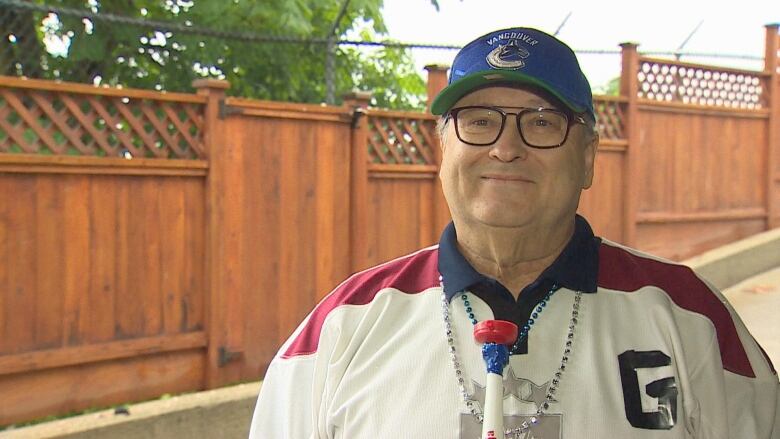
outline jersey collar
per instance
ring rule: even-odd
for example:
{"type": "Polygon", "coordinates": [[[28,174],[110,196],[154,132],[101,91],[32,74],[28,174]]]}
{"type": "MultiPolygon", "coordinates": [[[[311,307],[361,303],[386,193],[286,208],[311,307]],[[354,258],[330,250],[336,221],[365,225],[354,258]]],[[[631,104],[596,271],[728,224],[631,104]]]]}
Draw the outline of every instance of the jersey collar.
{"type": "MultiPolygon", "coordinates": [[[[589,223],[582,217],[576,214],[575,221],[575,230],[571,239],[556,260],[533,282],[524,289],[520,296],[527,290],[533,289],[545,280],[550,280],[567,289],[589,293],[595,293],[597,289],[598,261],[600,238],[595,237],[589,223]]],[[[498,283],[497,281],[476,271],[460,252],[456,244],[457,240],[457,234],[454,225],[451,221],[445,229],[440,238],[438,268],[444,280],[444,290],[448,301],[452,299],[457,293],[468,289],[474,285],[486,282],[498,283]]]]}

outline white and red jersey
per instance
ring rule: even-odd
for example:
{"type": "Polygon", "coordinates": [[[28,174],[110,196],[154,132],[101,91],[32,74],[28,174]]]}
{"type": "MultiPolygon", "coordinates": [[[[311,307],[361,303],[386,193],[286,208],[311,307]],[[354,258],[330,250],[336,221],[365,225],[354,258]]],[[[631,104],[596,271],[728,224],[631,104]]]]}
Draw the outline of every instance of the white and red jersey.
{"type": "MultiPolygon", "coordinates": [[[[625,438],[780,439],[778,412],[778,377],[764,354],[725,299],[687,267],[655,258],[607,241],[597,241],[596,290],[583,295],[571,352],[553,402],[527,438],[586,439],[625,438]]],[[[450,357],[442,310],[442,287],[439,280],[440,246],[434,246],[353,275],[325,298],[301,324],[272,361],[261,388],[250,431],[250,439],[313,438],[388,439],[407,438],[478,439],[482,428],[467,410],[450,357]]],[[[552,296],[529,335],[527,354],[512,355],[504,377],[505,426],[510,429],[537,412],[561,362],[575,293],[565,285],[552,296]]],[[[469,398],[478,401],[484,397],[485,367],[479,346],[472,339],[472,326],[459,296],[448,301],[455,345],[469,398]]],[[[465,292],[478,320],[493,318],[492,308],[478,295],[465,292]]]]}

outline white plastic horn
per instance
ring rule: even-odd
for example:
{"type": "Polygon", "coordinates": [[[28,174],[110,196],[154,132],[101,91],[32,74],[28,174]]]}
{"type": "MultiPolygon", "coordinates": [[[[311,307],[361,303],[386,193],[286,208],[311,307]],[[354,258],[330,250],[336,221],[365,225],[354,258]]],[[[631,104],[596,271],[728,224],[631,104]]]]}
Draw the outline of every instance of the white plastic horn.
{"type": "Polygon", "coordinates": [[[485,404],[483,416],[483,422],[482,439],[504,439],[503,406],[503,371],[509,360],[509,351],[507,346],[511,345],[517,337],[518,329],[514,323],[500,320],[486,320],[474,326],[474,337],[476,341],[483,344],[482,353],[487,366],[485,404]]]}

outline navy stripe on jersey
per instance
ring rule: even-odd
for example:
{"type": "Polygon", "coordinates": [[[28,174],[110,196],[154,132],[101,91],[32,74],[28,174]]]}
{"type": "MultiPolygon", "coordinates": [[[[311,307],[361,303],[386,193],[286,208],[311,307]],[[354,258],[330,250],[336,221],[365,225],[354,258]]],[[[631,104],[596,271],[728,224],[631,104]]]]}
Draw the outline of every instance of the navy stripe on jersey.
{"type": "Polygon", "coordinates": [[[323,324],[328,315],[334,310],[343,305],[364,305],[370,303],[379,291],[385,288],[394,288],[408,294],[415,294],[439,285],[438,260],[438,247],[432,247],[372,268],[354,275],[340,285],[320,303],[315,308],[305,326],[283,354],[281,358],[288,358],[316,353],[323,324]]]}
{"type": "Polygon", "coordinates": [[[754,378],[755,374],[728,310],[716,295],[686,266],[663,262],[636,255],[624,249],[602,242],[599,254],[599,267],[598,286],[608,289],[631,292],[646,286],[655,286],[662,289],[677,306],[707,317],[715,326],[723,366],[725,370],[744,376],[754,378]]]}

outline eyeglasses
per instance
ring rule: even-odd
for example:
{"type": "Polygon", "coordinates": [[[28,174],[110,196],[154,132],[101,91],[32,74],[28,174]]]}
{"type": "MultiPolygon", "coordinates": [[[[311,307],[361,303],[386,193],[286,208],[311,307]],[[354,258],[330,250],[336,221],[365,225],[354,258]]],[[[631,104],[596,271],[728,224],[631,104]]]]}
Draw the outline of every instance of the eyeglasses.
{"type": "Polygon", "coordinates": [[[477,146],[486,146],[494,144],[502,134],[508,114],[516,116],[516,125],[523,141],[529,146],[536,148],[554,148],[563,145],[567,138],[572,123],[586,124],[584,118],[578,115],[574,116],[571,123],[566,113],[549,108],[503,107],[521,110],[517,112],[507,112],[501,108],[485,106],[464,106],[450,109],[447,115],[454,120],[456,134],[459,140],[467,144],[477,146]]]}

